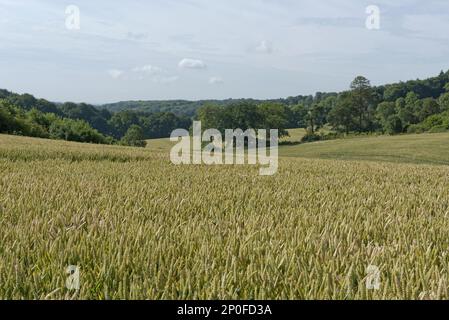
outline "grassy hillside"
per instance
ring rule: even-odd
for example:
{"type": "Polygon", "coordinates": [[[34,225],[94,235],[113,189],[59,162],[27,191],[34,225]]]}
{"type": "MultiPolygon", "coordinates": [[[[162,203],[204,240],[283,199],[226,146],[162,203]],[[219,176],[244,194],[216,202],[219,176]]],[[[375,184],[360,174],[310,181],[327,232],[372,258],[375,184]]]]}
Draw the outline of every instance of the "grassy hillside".
{"type": "MultiPolygon", "coordinates": [[[[152,150],[161,151],[165,151],[170,150],[174,143],[170,142],[170,138],[166,138],[162,139],[153,139],[147,140],[147,147],[151,149],[152,150]]],[[[306,133],[305,129],[289,129],[288,131],[290,135],[289,137],[284,137],[281,141],[295,142],[299,142],[301,139],[306,133]]]]}
{"type": "Polygon", "coordinates": [[[147,142],[147,147],[148,149],[157,151],[162,152],[169,152],[175,143],[172,143],[169,138],[165,138],[161,139],[154,139],[146,140],[147,142]]]}
{"type": "Polygon", "coordinates": [[[278,175],[261,178],[255,166],[173,166],[166,153],[155,150],[91,145],[0,135],[0,298],[52,299],[56,298],[91,299],[277,299],[382,299],[393,298],[440,299],[449,298],[448,280],[449,204],[447,189],[448,166],[438,166],[294,158],[281,158],[278,175]],[[81,267],[81,287],[79,292],[70,292],[65,287],[65,269],[69,264],[81,267]],[[381,290],[367,290],[365,283],[368,265],[378,266],[381,272],[381,290]]]}
{"type": "Polygon", "coordinates": [[[297,128],[299,129],[289,129],[288,128],[289,136],[282,139],[281,141],[295,142],[299,142],[306,134],[306,130],[302,128],[297,128]]]}
{"type": "MultiPolygon", "coordinates": [[[[281,146],[279,153],[281,157],[294,157],[320,159],[354,160],[383,161],[388,162],[405,163],[449,165],[449,133],[437,133],[433,134],[428,134],[393,136],[381,136],[359,137],[326,141],[290,146],[281,146]]],[[[168,139],[155,139],[153,140],[147,140],[149,149],[155,151],[168,152],[173,145],[168,139]]],[[[284,141],[298,142],[305,134],[305,129],[289,129],[290,137],[284,138],[284,141]]]]}
{"type": "Polygon", "coordinates": [[[440,133],[436,134],[405,135],[399,136],[385,136],[343,139],[311,143],[294,146],[285,146],[280,149],[280,156],[328,159],[355,160],[388,161],[389,162],[414,163],[421,163],[449,165],[449,133],[440,133]]]}

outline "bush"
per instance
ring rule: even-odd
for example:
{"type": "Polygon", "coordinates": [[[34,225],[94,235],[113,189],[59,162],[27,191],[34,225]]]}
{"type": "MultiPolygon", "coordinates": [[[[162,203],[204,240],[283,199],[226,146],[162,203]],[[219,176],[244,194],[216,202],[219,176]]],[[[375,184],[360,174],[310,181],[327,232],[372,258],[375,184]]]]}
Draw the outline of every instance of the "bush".
{"type": "Polygon", "coordinates": [[[412,125],[408,126],[407,131],[407,133],[416,133],[414,134],[424,133],[426,131],[422,125],[420,124],[415,124],[417,125],[412,125]]]}
{"type": "Polygon", "coordinates": [[[425,119],[422,123],[423,128],[424,128],[427,130],[429,130],[434,127],[444,125],[448,123],[448,117],[444,114],[439,114],[437,115],[433,115],[425,119]]]}
{"type": "Polygon", "coordinates": [[[3,133],[29,136],[47,138],[48,134],[45,128],[31,118],[27,117],[27,115],[21,110],[7,102],[3,101],[0,101],[0,132],[3,133]]]}
{"type": "Polygon", "coordinates": [[[327,132],[329,133],[321,134],[321,140],[333,140],[341,138],[345,137],[344,136],[344,134],[336,132],[327,132]]]}
{"type": "Polygon", "coordinates": [[[314,142],[322,140],[322,136],[311,132],[308,132],[303,138],[302,136],[301,142],[305,143],[306,142],[314,142]]]}
{"type": "Polygon", "coordinates": [[[442,132],[449,130],[449,116],[448,111],[444,113],[438,114],[427,117],[424,121],[419,124],[410,126],[408,129],[408,133],[418,133],[429,132],[433,133],[442,132]]]}
{"type": "Polygon", "coordinates": [[[430,129],[429,132],[430,133],[440,133],[448,131],[449,129],[448,127],[444,125],[439,125],[441,126],[436,126],[430,129]]]}
{"type": "Polygon", "coordinates": [[[86,122],[82,120],[62,119],[58,119],[50,125],[49,132],[51,138],[69,141],[83,142],[103,144],[109,143],[105,136],[104,136],[94,129],[86,122]]]}
{"type": "Polygon", "coordinates": [[[137,125],[132,125],[128,130],[123,138],[121,139],[120,144],[123,145],[137,147],[146,147],[146,141],[144,140],[144,136],[143,131],[141,127],[137,125]]]}
{"type": "Polygon", "coordinates": [[[11,133],[18,128],[18,124],[16,122],[14,117],[11,113],[11,111],[9,105],[3,102],[0,102],[0,132],[3,133],[11,133]]]}

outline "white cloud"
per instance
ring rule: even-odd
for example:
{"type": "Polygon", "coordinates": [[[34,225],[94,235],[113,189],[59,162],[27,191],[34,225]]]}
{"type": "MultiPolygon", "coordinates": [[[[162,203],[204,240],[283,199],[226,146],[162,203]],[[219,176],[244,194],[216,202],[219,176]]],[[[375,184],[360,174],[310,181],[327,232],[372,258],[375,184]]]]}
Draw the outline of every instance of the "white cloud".
{"type": "Polygon", "coordinates": [[[201,60],[199,60],[186,58],[180,61],[178,66],[181,68],[192,69],[204,69],[207,67],[205,63],[201,60]]]}
{"type": "Polygon", "coordinates": [[[139,78],[141,80],[145,79],[145,76],[149,77],[151,81],[155,83],[166,84],[171,83],[176,81],[180,78],[179,77],[174,75],[170,75],[167,71],[159,67],[151,65],[147,65],[140,67],[136,67],[132,70],[140,75],[139,78]]]}
{"type": "Polygon", "coordinates": [[[122,70],[114,69],[110,69],[112,70],[108,70],[108,74],[114,79],[118,79],[122,76],[124,72],[122,70]]]}
{"type": "MultiPolygon", "coordinates": [[[[363,74],[375,84],[432,76],[441,69],[448,69],[449,37],[447,33],[434,30],[448,30],[449,1],[437,0],[422,1],[410,0],[399,1],[383,0],[373,3],[380,7],[382,14],[382,26],[380,32],[371,32],[365,28],[366,8],[367,3],[354,0],[341,1],[287,0],[208,1],[204,0],[178,1],[129,1],[118,4],[104,0],[91,1],[88,8],[82,11],[82,29],[77,34],[64,29],[64,7],[54,1],[0,0],[0,38],[2,57],[0,61],[0,84],[13,91],[33,93],[37,96],[56,101],[71,100],[98,103],[134,99],[171,99],[176,98],[199,99],[236,97],[268,98],[302,94],[312,94],[316,91],[338,91],[346,89],[355,75],[363,74]],[[67,76],[76,77],[75,88],[66,86],[59,80],[67,76]],[[213,75],[224,78],[225,85],[211,85],[210,79],[213,75]],[[183,58],[202,59],[202,63],[193,63],[183,58]],[[201,68],[207,63],[206,69],[188,69],[193,66],[201,68]],[[166,71],[159,73],[155,66],[166,71]],[[179,17],[174,24],[172,16],[179,17]],[[133,71],[137,65],[142,71],[133,71]]],[[[81,4],[86,0],[73,2],[81,4]]]]}
{"type": "Polygon", "coordinates": [[[209,83],[214,85],[223,84],[224,82],[224,80],[220,77],[212,77],[209,79],[209,83]]]}
{"type": "Polygon", "coordinates": [[[273,47],[271,42],[264,40],[263,39],[255,49],[256,52],[261,53],[272,53],[273,51],[273,47]]]}
{"type": "Polygon", "coordinates": [[[155,66],[149,65],[144,65],[146,66],[138,67],[134,68],[133,71],[136,72],[141,72],[146,73],[151,75],[160,74],[164,72],[163,69],[160,68],[155,66]]]}

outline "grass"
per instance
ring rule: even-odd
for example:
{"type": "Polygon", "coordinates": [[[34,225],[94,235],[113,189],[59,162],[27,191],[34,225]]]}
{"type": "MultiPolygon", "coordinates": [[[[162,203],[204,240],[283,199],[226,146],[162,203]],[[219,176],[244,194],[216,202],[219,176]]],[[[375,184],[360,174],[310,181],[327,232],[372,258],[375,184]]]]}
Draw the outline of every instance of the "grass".
{"type": "Polygon", "coordinates": [[[168,151],[172,148],[175,143],[172,143],[169,138],[164,138],[162,139],[154,139],[146,140],[147,142],[147,148],[150,148],[148,149],[158,151],[160,152],[164,152],[168,151]]]}
{"type": "Polygon", "coordinates": [[[299,145],[295,146],[285,146],[280,149],[280,155],[291,157],[298,157],[328,159],[349,160],[359,160],[382,161],[401,163],[434,164],[449,165],[449,133],[436,133],[434,134],[406,135],[398,136],[385,136],[354,138],[326,141],[299,145]]]}
{"type": "MultiPolygon", "coordinates": [[[[424,164],[449,165],[449,133],[435,133],[433,134],[416,134],[393,136],[379,136],[357,137],[325,141],[289,146],[280,146],[279,150],[280,156],[285,157],[319,159],[379,161],[386,162],[424,164]]],[[[166,153],[170,151],[171,147],[175,144],[168,139],[156,139],[152,140],[147,140],[149,150],[166,153]]],[[[283,141],[298,142],[305,133],[305,129],[289,129],[290,137],[284,138],[283,141]]]]}
{"type": "Polygon", "coordinates": [[[290,142],[299,142],[306,134],[306,130],[302,128],[297,128],[299,129],[288,129],[289,135],[291,136],[281,139],[281,141],[290,142]]]}
{"type": "MultiPolygon", "coordinates": [[[[0,299],[15,299],[449,299],[448,275],[449,265],[449,225],[448,166],[282,157],[278,174],[271,177],[260,177],[256,166],[172,166],[165,150],[140,149],[82,144],[0,135],[0,299]],[[65,289],[65,269],[69,264],[81,267],[81,287],[79,293],[65,289]],[[365,284],[368,265],[377,265],[382,273],[380,290],[367,290],[365,284]]],[[[448,135],[423,135],[416,138],[427,139],[434,147],[448,135]]],[[[421,151],[429,158],[440,159],[442,150],[421,151]]],[[[358,139],[339,142],[359,144],[358,139]]],[[[286,146],[280,150],[300,151],[286,146]]],[[[357,153],[349,151],[349,159],[357,153]]],[[[384,146],[390,152],[395,148],[384,146]]]]}
{"type": "MultiPolygon", "coordinates": [[[[170,139],[166,138],[162,138],[164,139],[153,139],[147,140],[147,147],[151,149],[151,150],[160,151],[164,151],[170,150],[174,143],[170,142],[170,139]]],[[[281,139],[281,141],[290,142],[299,142],[304,135],[306,134],[306,130],[301,128],[297,128],[299,129],[289,129],[288,131],[290,135],[289,137],[285,137],[281,139]]]]}
{"type": "Polygon", "coordinates": [[[99,145],[72,142],[68,143],[64,141],[52,140],[5,135],[0,134],[0,158],[12,161],[41,161],[55,159],[70,161],[101,161],[126,162],[134,160],[143,160],[148,159],[152,149],[139,149],[119,146],[99,145]]]}

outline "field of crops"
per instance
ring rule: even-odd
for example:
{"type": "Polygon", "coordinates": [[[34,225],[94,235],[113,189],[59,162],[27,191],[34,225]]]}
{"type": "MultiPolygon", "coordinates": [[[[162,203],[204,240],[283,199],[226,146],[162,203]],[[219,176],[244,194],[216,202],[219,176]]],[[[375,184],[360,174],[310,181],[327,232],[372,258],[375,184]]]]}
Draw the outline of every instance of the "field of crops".
{"type": "Polygon", "coordinates": [[[173,166],[164,149],[140,149],[89,145],[0,135],[0,298],[31,299],[303,299],[449,299],[449,166],[436,165],[298,158],[292,157],[281,158],[277,176],[258,176],[258,168],[253,166],[173,166]],[[80,291],[69,291],[65,286],[67,265],[75,265],[80,267],[80,291]],[[380,269],[380,290],[370,290],[366,288],[367,268],[371,265],[380,269]]]}

